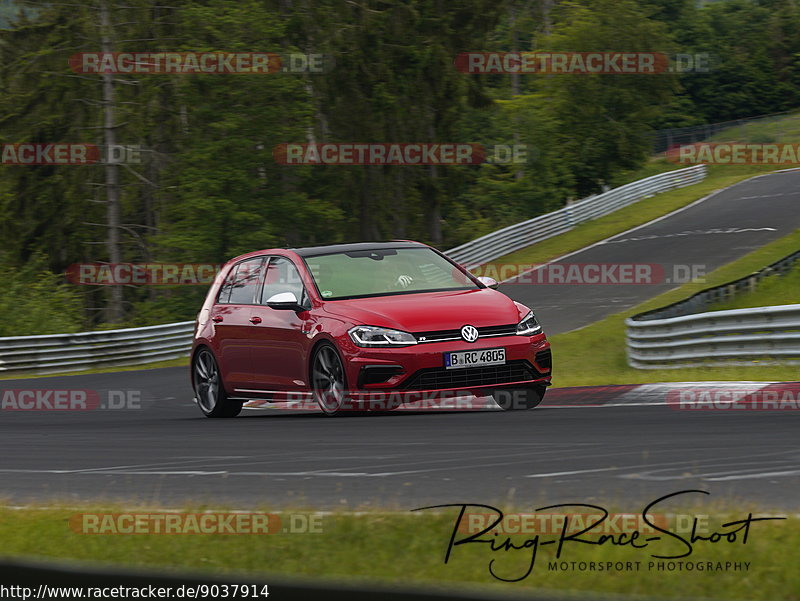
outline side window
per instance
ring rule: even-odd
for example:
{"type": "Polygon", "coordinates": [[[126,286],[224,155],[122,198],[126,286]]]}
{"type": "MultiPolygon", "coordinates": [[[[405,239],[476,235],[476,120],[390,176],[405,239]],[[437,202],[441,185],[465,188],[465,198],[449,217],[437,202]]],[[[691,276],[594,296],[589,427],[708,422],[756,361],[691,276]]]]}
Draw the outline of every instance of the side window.
{"type": "Polygon", "coordinates": [[[220,290],[218,301],[220,303],[243,304],[249,304],[254,302],[263,267],[263,257],[258,257],[241,262],[234,267],[226,278],[220,290]]]}
{"type": "Polygon", "coordinates": [[[229,303],[231,291],[239,265],[237,264],[232,267],[220,288],[217,300],[217,303],[221,304],[225,304],[229,303]]]}
{"type": "Polygon", "coordinates": [[[261,298],[261,304],[266,304],[267,300],[276,294],[283,292],[290,292],[294,293],[299,302],[303,303],[304,287],[299,272],[291,261],[283,257],[272,257],[269,262],[266,273],[261,298]]]}

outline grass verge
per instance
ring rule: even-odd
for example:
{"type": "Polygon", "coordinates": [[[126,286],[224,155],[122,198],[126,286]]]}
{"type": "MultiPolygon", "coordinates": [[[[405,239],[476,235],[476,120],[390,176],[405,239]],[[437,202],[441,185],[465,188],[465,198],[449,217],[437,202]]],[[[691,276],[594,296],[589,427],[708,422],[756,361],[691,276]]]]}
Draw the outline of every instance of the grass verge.
{"type": "MultiPolygon", "coordinates": [[[[360,514],[332,513],[305,518],[316,526],[317,532],[279,532],[273,535],[177,534],[84,534],[72,530],[70,519],[78,510],[59,508],[15,510],[2,508],[0,512],[0,540],[4,540],[1,555],[42,559],[67,559],[140,568],[181,569],[216,575],[253,574],[268,582],[270,576],[302,578],[319,577],[356,584],[413,585],[449,590],[455,587],[500,592],[548,591],[566,593],[632,594],[668,598],[798,600],[800,592],[800,571],[794,569],[800,559],[800,524],[794,516],[782,521],[753,522],[745,544],[740,533],[735,542],[696,542],[692,555],[677,561],[699,563],[704,570],[669,570],[664,559],[653,559],[652,555],[679,555],[687,550],[684,544],[666,534],[643,549],[607,544],[593,545],[566,542],[559,562],[631,562],[618,571],[614,565],[601,571],[567,563],[566,570],[550,568],[555,558],[555,543],[539,548],[532,573],[518,582],[500,582],[489,573],[490,560],[497,575],[510,580],[524,575],[531,561],[531,549],[492,552],[485,543],[456,546],[447,565],[443,558],[458,512],[455,508],[438,513],[401,511],[360,514]],[[748,571],[717,570],[717,562],[749,562],[748,571]],[[658,570],[658,562],[664,562],[665,570],[658,570]]],[[[729,532],[735,528],[722,526],[724,522],[743,519],[751,509],[698,507],[672,510],[659,525],[688,538],[693,516],[700,518],[698,533],[729,532]]],[[[510,535],[517,547],[535,536],[536,521],[525,521],[527,533],[510,535]]],[[[291,523],[307,523],[283,513],[281,530],[291,523]]],[[[642,538],[656,534],[640,522],[632,527],[642,531],[642,538]]],[[[80,513],[121,511],[116,509],[85,508],[80,513]]],[[[544,533],[540,542],[559,539],[557,534],[544,533]]],[[[572,515],[570,525],[577,526],[579,517],[572,515]]],[[[587,534],[580,538],[598,540],[587,534]]]]}
{"type": "Polygon", "coordinates": [[[738,295],[731,300],[710,305],[709,310],[723,310],[800,303],[800,263],[796,263],[794,268],[789,272],[783,275],[778,274],[772,275],[760,281],[755,290],[738,295]]]}
{"type": "Polygon", "coordinates": [[[706,277],[704,283],[689,283],[663,294],[637,306],[575,331],[553,336],[550,340],[554,357],[554,385],[559,387],[607,384],[624,384],[674,381],[743,380],[770,381],[794,381],[798,379],[797,366],[763,365],[756,362],[751,366],[714,367],[701,365],[695,368],[687,368],[656,370],[640,370],[629,367],[627,363],[624,322],[627,317],[681,300],[701,290],[743,277],[787,255],[800,248],[800,229],[714,271],[706,277]]]}
{"type": "Polygon", "coordinates": [[[732,141],[746,143],[796,143],[800,138],[800,113],[795,112],[787,115],[780,115],[758,119],[724,130],[708,139],[712,142],[725,142],[732,141]]]}

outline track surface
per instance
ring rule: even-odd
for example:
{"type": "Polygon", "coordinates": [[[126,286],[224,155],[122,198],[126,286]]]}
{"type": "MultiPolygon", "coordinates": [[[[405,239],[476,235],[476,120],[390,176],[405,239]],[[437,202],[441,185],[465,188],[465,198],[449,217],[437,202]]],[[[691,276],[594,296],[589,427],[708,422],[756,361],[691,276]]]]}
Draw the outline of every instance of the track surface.
{"type": "MultiPolygon", "coordinates": [[[[140,410],[59,412],[0,412],[0,495],[11,501],[113,499],[172,505],[188,500],[239,507],[270,506],[362,507],[377,504],[407,509],[433,503],[504,503],[645,501],[680,489],[702,488],[721,500],[744,499],[772,506],[795,506],[800,495],[799,412],[685,412],[661,406],[542,408],[529,412],[409,413],[331,419],[315,413],[294,413],[283,410],[247,411],[236,420],[208,420],[193,406],[186,368],[1,382],[0,389],[75,389],[140,391],[145,401],[140,410]]],[[[709,271],[800,227],[800,171],[749,180],[681,212],[563,259],[565,263],[621,263],[702,264],[709,271]]],[[[638,303],[676,285],[666,282],[655,285],[623,286],[505,285],[503,291],[535,308],[548,333],[566,332],[638,303]]]]}
{"type": "Polygon", "coordinates": [[[685,282],[675,281],[686,273],[682,268],[675,269],[674,265],[697,265],[707,273],[800,228],[800,170],[762,176],[742,182],[724,190],[702,202],[662,219],[568,256],[555,263],[570,264],[657,264],[664,269],[664,280],[654,284],[601,285],[527,284],[512,281],[499,287],[505,294],[533,308],[548,334],[557,334],[585,326],[609,315],[637,305],[685,282]]]}
{"type": "MultiPolygon", "coordinates": [[[[438,503],[614,502],[643,502],[688,487],[709,490],[717,500],[749,500],[774,507],[795,506],[800,493],[798,437],[800,412],[683,412],[665,406],[543,407],[527,412],[394,413],[361,417],[328,418],[319,413],[300,413],[283,410],[246,411],[234,420],[208,420],[188,400],[183,369],[170,369],[47,379],[47,387],[103,390],[124,385],[140,388],[148,399],[139,410],[70,412],[2,412],[0,431],[1,474],[0,495],[13,502],[47,499],[66,501],[98,498],[132,500],[171,506],[190,500],[238,508],[287,506],[342,507],[391,506],[405,509],[438,503]]],[[[14,381],[13,389],[42,387],[43,380],[14,381]]],[[[638,399],[628,393],[625,403],[663,399],[638,399]]]]}

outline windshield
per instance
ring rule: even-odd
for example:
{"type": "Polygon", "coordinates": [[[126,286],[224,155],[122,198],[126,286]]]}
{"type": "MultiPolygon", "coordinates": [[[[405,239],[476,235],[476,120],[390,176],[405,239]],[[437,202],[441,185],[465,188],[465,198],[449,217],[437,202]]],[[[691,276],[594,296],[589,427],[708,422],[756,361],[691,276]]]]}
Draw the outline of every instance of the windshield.
{"type": "Polygon", "coordinates": [[[304,257],[322,298],[331,300],[360,297],[449,290],[478,289],[478,285],[453,264],[429,248],[407,248],[387,249],[383,248],[304,257]]]}

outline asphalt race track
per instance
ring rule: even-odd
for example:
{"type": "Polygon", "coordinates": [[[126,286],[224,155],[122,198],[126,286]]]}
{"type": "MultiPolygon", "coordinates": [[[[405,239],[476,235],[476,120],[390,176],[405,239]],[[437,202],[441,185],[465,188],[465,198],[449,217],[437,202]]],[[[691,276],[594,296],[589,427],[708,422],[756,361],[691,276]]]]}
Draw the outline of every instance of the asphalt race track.
{"type": "MultiPolygon", "coordinates": [[[[557,334],[585,326],[611,314],[617,313],[682,284],[687,269],[673,266],[695,266],[707,273],[800,228],[800,170],[766,175],[741,182],[681,211],[562,258],[555,264],[656,264],[653,273],[658,282],[651,284],[527,284],[512,280],[499,288],[509,296],[532,307],[548,334],[557,334]]],[[[524,277],[530,282],[537,282],[535,273],[524,277]]]]}
{"type": "MultiPolygon", "coordinates": [[[[800,494],[799,411],[679,411],[663,405],[664,394],[650,396],[626,389],[623,402],[599,406],[563,406],[588,391],[562,391],[550,405],[526,412],[404,412],[330,419],[319,413],[279,409],[247,410],[234,420],[209,420],[192,404],[187,367],[90,375],[2,381],[0,390],[60,389],[106,391],[131,391],[143,400],[138,408],[73,411],[0,411],[0,496],[6,503],[94,500],[114,500],[172,507],[189,501],[236,508],[296,506],[351,509],[384,506],[405,509],[440,503],[490,503],[529,507],[548,502],[642,503],[675,491],[693,488],[709,491],[714,499],[795,508],[800,494]]],[[[705,265],[711,270],[800,227],[800,172],[788,172],[747,181],[681,212],[565,258],[563,262],[592,263],[614,262],[705,265]]],[[[667,282],[655,285],[606,286],[570,285],[505,285],[504,292],[535,307],[548,333],[564,332],[634,305],[675,285],[667,282]]]]}
{"type": "MultiPolygon", "coordinates": [[[[796,504],[800,490],[799,411],[679,411],[663,405],[629,406],[638,402],[664,401],[626,393],[624,406],[541,407],[528,412],[407,412],[330,418],[316,412],[296,412],[280,409],[246,410],[237,419],[209,420],[190,402],[182,368],[160,370],[54,378],[45,382],[48,388],[108,389],[126,385],[144,390],[141,409],[84,411],[3,411],[0,444],[2,456],[0,495],[11,503],[44,499],[68,501],[102,498],[174,506],[190,500],[234,508],[296,506],[363,508],[378,505],[407,509],[435,503],[496,503],[535,504],[541,502],[644,502],[680,489],[699,488],[721,500],[742,499],[776,506],[796,504]]],[[[13,381],[14,389],[43,387],[43,380],[13,381]]],[[[562,392],[557,401],[561,406],[574,394],[562,392]]]]}

